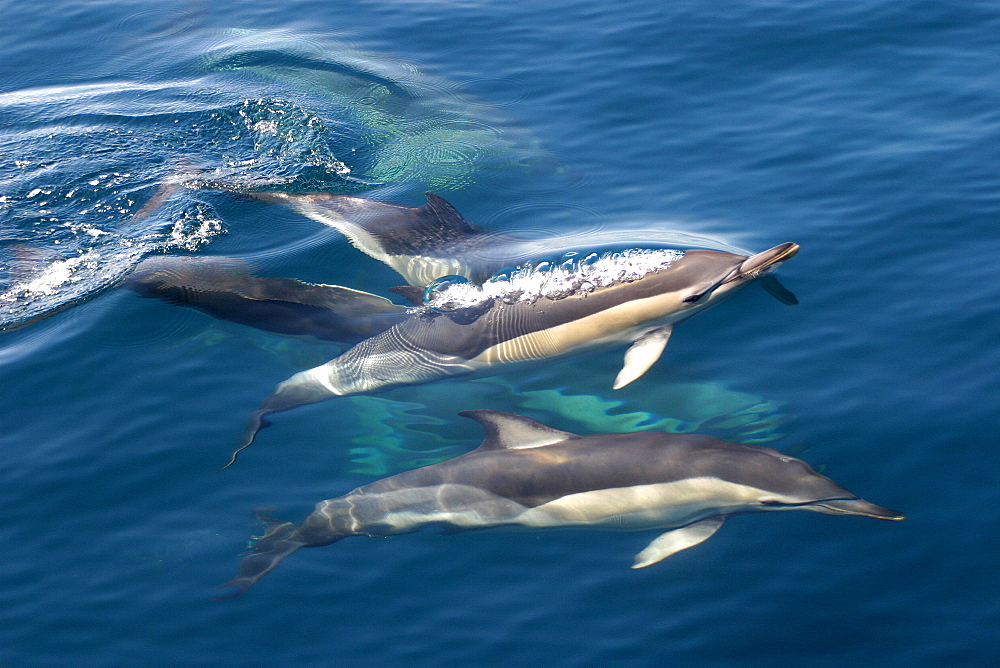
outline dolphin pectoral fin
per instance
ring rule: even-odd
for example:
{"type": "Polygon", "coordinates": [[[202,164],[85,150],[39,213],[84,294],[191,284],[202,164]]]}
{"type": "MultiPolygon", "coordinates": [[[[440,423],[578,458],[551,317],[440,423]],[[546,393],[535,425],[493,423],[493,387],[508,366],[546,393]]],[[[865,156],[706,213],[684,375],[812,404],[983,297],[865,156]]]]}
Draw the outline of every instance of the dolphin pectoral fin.
{"type": "Polygon", "coordinates": [[[217,588],[237,587],[236,591],[230,594],[213,598],[212,600],[223,600],[237,597],[271,571],[286,557],[308,543],[296,538],[296,525],[290,522],[277,522],[268,517],[265,522],[268,532],[262,537],[252,539],[252,553],[243,558],[236,577],[217,588]]]}
{"type": "Polygon", "coordinates": [[[762,277],[759,281],[764,290],[780,302],[787,305],[797,305],[799,302],[795,295],[791,292],[775,277],[769,274],[762,277]]]}
{"type": "Polygon", "coordinates": [[[625,354],[623,367],[614,381],[613,389],[620,389],[642,376],[660,357],[672,333],[672,325],[667,325],[648,332],[635,341],[625,354]]]}
{"type": "Polygon", "coordinates": [[[689,548],[706,540],[710,537],[721,527],[725,520],[724,516],[715,516],[681,528],[665,532],[656,538],[644,549],[636,555],[632,569],[642,568],[658,562],[682,550],[689,548]]]}

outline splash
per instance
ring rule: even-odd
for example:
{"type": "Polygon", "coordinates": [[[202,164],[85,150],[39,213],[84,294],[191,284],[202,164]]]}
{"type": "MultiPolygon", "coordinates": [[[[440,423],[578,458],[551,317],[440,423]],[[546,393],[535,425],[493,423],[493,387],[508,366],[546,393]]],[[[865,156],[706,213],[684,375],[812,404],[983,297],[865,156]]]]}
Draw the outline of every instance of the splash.
{"type": "MultiPolygon", "coordinates": [[[[161,115],[154,91],[147,90],[152,108],[144,108],[133,100],[134,86],[87,86],[0,95],[0,119],[11,119],[11,130],[0,137],[0,151],[17,158],[0,165],[0,223],[0,330],[13,329],[94,296],[121,280],[137,263],[150,254],[181,251],[196,252],[225,232],[225,226],[203,194],[182,186],[201,180],[305,184],[321,183],[327,188],[347,192],[368,187],[352,181],[349,168],[336,157],[330,128],[315,115],[282,99],[243,100],[228,106],[161,115]],[[79,109],[127,110],[130,114],[80,115],[79,109]],[[50,119],[40,126],[38,118],[50,119]]],[[[160,95],[175,95],[176,87],[167,87],[160,95]]]]}
{"type": "Polygon", "coordinates": [[[649,274],[663,270],[685,254],[681,250],[630,249],[622,252],[592,253],[581,258],[577,252],[566,253],[558,262],[543,260],[499,271],[480,287],[457,275],[440,278],[425,289],[424,305],[413,310],[420,313],[427,310],[446,311],[477,307],[492,300],[499,300],[507,304],[532,303],[540,298],[555,300],[575,296],[584,296],[597,289],[638,280],[649,274]]]}

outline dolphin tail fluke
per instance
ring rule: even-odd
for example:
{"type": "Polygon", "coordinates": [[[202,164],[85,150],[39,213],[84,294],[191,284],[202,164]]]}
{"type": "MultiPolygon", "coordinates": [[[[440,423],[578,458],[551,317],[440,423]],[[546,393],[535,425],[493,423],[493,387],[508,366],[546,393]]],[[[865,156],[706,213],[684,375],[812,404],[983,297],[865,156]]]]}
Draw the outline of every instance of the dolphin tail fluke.
{"type": "Polygon", "coordinates": [[[255,515],[265,523],[268,532],[263,536],[251,538],[251,553],[242,559],[237,576],[217,589],[235,587],[236,591],[230,594],[213,598],[213,600],[223,600],[238,597],[278,565],[283,559],[308,543],[297,536],[297,527],[294,523],[275,520],[266,515],[261,508],[255,515]]]}
{"type": "Polygon", "coordinates": [[[240,446],[231,454],[231,458],[227,463],[216,471],[217,472],[224,470],[234,464],[239,453],[251,445],[254,441],[259,431],[271,425],[271,422],[264,417],[274,411],[262,407],[255,411],[249,416],[247,424],[242,436],[240,446]]]}
{"type": "Polygon", "coordinates": [[[229,462],[217,471],[224,470],[233,464],[239,454],[253,443],[259,431],[271,425],[266,416],[331,398],[336,395],[314,379],[314,369],[296,374],[287,380],[277,385],[275,389],[249,417],[239,446],[232,454],[229,462]]]}

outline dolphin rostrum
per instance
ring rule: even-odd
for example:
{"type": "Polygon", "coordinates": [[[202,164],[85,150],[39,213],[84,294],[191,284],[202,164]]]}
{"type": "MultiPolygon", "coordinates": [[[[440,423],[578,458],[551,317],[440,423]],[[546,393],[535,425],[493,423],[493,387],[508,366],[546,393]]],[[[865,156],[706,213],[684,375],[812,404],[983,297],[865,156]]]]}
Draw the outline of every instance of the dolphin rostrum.
{"type": "Polygon", "coordinates": [[[768,448],[731,443],[708,436],[651,431],[580,436],[549,427],[531,418],[493,410],[470,410],[459,414],[481,423],[486,435],[480,448],[454,459],[385,478],[358,488],[344,496],[320,502],[312,514],[297,525],[260,516],[269,526],[265,536],[254,539],[253,552],[243,559],[237,576],[226,584],[242,593],[298,548],[328,545],[348,536],[391,536],[434,526],[456,531],[502,526],[667,530],[636,555],[633,568],[646,567],[709,538],[733,514],[778,510],[807,510],[834,515],[856,515],[888,520],[903,520],[901,513],[869,503],[816,472],[804,462],[768,448]]]}
{"type": "Polygon", "coordinates": [[[526,265],[500,280],[492,280],[479,287],[459,279],[427,287],[424,303],[401,322],[362,342],[325,364],[296,374],[280,384],[250,417],[240,445],[227,466],[233,463],[237,453],[251,444],[259,430],[268,425],[265,415],[340,396],[375,392],[400,385],[422,383],[456,375],[497,373],[501,365],[547,359],[588,349],[631,343],[613,388],[621,388],[641,376],[660,356],[675,324],[696,314],[770,271],[799,251],[798,244],[786,243],[752,256],[709,250],[635,250],[588,257],[559,266],[526,265]]]}

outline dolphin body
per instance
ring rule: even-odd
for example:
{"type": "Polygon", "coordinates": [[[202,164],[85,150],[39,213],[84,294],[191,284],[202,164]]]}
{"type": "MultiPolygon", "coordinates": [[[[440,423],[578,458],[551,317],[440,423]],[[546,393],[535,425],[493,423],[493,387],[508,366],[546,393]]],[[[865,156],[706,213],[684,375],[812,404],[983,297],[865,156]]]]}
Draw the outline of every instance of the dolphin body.
{"type": "Polygon", "coordinates": [[[376,295],[340,286],[308,283],[289,278],[255,276],[241,263],[225,258],[206,257],[160,256],[143,260],[124,281],[123,286],[145,297],[158,298],[173,304],[191,307],[215,317],[284,335],[311,336],[322,340],[353,344],[384,331],[406,318],[406,308],[376,295]]]}
{"type": "Polygon", "coordinates": [[[643,375],[661,355],[674,325],[715,304],[794,255],[800,247],[793,243],[786,243],[751,256],[711,250],[663,251],[628,251],[578,263],[570,268],[523,268],[506,280],[489,281],[480,289],[460,282],[447,288],[398,324],[362,342],[325,364],[296,374],[280,384],[250,417],[240,445],[226,466],[231,465],[240,451],[252,443],[258,431],[269,424],[264,416],[333,397],[375,392],[401,385],[421,383],[464,374],[488,375],[506,364],[542,360],[595,348],[631,343],[613,387],[617,390],[643,375]]]}
{"type": "Polygon", "coordinates": [[[526,240],[484,228],[466,220],[450,203],[434,193],[426,192],[426,205],[414,207],[360,197],[322,193],[249,192],[244,194],[262,201],[288,206],[305,216],[337,230],[346,236],[357,249],[389,266],[403,277],[410,285],[422,287],[443,276],[460,275],[475,281],[482,281],[503,267],[517,263],[519,259],[510,255],[519,247],[523,247],[526,240]]]}
{"type": "Polygon", "coordinates": [[[708,436],[653,431],[582,436],[554,429],[530,418],[493,410],[470,410],[459,414],[481,423],[486,435],[480,448],[448,461],[401,473],[358,488],[344,496],[320,502],[300,525],[263,518],[269,529],[265,536],[255,539],[252,553],[243,559],[237,576],[222,587],[236,587],[238,596],[274,568],[285,557],[300,548],[328,545],[349,536],[391,536],[437,525],[453,532],[506,525],[533,528],[576,527],[637,530],[666,529],[635,557],[633,568],[646,567],[709,538],[733,514],[779,510],[806,510],[834,515],[856,515],[887,520],[903,520],[901,513],[871,504],[814,471],[807,463],[768,448],[731,443],[708,436]]]}

